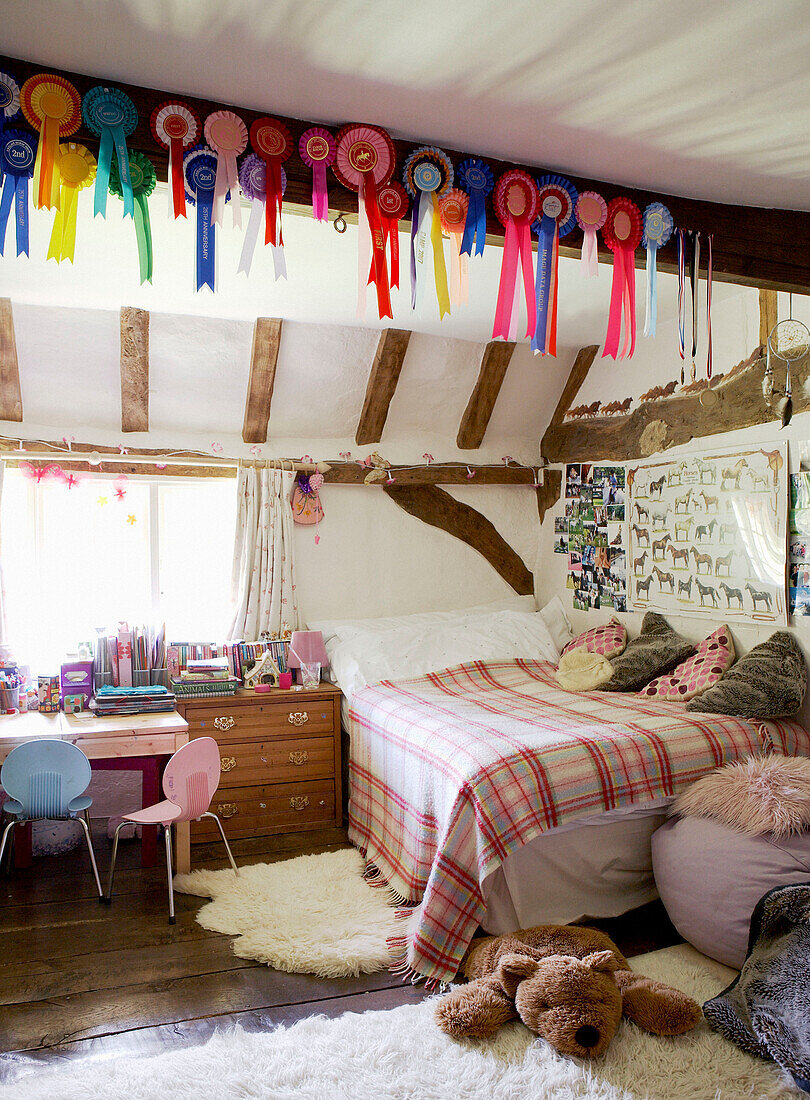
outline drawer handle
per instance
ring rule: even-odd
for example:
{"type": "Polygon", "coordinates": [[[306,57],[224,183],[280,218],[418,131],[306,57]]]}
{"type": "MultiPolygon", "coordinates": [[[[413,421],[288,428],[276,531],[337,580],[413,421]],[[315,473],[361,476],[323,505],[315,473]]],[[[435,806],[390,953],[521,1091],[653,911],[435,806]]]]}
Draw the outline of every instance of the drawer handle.
{"type": "Polygon", "coordinates": [[[217,814],[223,818],[229,819],[238,813],[238,805],[231,803],[217,804],[217,814]]]}
{"type": "Polygon", "coordinates": [[[305,764],[308,760],[308,752],[305,750],[300,750],[298,751],[291,751],[289,754],[289,763],[298,766],[305,764]]]}
{"type": "Polygon", "coordinates": [[[309,716],[308,712],[291,712],[288,716],[288,722],[295,726],[301,726],[305,724],[309,721],[309,716]]]}
{"type": "Polygon", "coordinates": [[[213,723],[215,728],[220,731],[227,731],[233,728],[237,722],[232,716],[221,716],[215,718],[213,723]]]}
{"type": "Polygon", "coordinates": [[[220,761],[221,771],[227,772],[236,767],[237,762],[235,757],[232,756],[228,757],[221,757],[220,761]]]}
{"type": "Polygon", "coordinates": [[[308,796],[295,796],[290,798],[290,807],[296,811],[302,811],[309,806],[310,801],[308,796]]]}

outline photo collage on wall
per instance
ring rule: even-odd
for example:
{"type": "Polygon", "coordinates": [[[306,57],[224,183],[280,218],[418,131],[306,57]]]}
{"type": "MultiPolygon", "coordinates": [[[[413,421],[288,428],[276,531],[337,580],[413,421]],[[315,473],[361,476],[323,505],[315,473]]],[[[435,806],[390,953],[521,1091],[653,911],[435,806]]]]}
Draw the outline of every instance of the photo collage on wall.
{"type": "Polygon", "coordinates": [[[625,471],[623,466],[583,464],[568,464],[565,474],[565,515],[555,519],[554,542],[555,553],[567,554],[567,587],[573,591],[573,608],[581,610],[608,608],[623,612],[627,610],[625,512],[625,471]]]}
{"type": "Polygon", "coordinates": [[[790,482],[789,559],[788,565],[789,583],[789,611],[792,616],[810,616],[810,471],[791,474],[790,482]]]}

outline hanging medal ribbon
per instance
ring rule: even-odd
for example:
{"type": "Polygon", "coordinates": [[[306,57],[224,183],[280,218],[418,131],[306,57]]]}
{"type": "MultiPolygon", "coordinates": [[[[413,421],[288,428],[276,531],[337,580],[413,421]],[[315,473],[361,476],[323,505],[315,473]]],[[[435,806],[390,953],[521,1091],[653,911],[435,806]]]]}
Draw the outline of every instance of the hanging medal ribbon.
{"type": "Polygon", "coordinates": [[[74,134],[81,124],[81,98],[76,88],[61,77],[54,74],[39,74],[30,78],[23,84],[20,94],[21,109],[29,124],[40,133],[33,179],[34,203],[35,208],[58,208],[59,202],[60,183],[58,166],[59,140],[74,134]]]}
{"type": "MultiPolygon", "coordinates": [[[[129,158],[128,173],[131,183],[134,200],[134,220],[138,250],[140,283],[152,282],[153,272],[153,251],[150,219],[147,198],[154,190],[157,181],[155,169],[150,160],[144,155],[136,151],[130,151],[129,158]]],[[[111,168],[109,185],[110,193],[124,199],[124,189],[118,165],[114,163],[111,168]]]]}
{"type": "MultiPolygon", "coordinates": [[[[18,84],[12,76],[4,72],[0,72],[0,147],[2,146],[3,134],[6,125],[15,118],[19,111],[20,105],[20,90],[18,84]]],[[[3,181],[3,175],[2,158],[0,158],[0,185],[3,181]]]]}
{"type": "Polygon", "coordinates": [[[485,247],[486,227],[486,197],[493,191],[494,181],[491,169],[484,161],[478,158],[469,158],[461,163],[458,170],[458,185],[469,195],[469,203],[460,252],[471,256],[474,243],[476,255],[482,255],[485,247]]]}
{"type": "Polygon", "coordinates": [[[443,151],[434,147],[424,146],[413,151],[406,160],[403,169],[403,180],[406,190],[413,200],[411,247],[411,277],[412,307],[416,308],[423,292],[428,237],[432,246],[435,288],[441,319],[450,312],[450,301],[442,237],[439,196],[447,194],[452,187],[454,176],[452,162],[443,151]]]}
{"type": "Polygon", "coordinates": [[[364,124],[352,124],[341,128],[336,139],[336,155],[332,170],[341,185],[358,192],[358,318],[365,314],[366,285],[372,281],[376,287],[379,318],[392,317],[389,282],[385,253],[385,238],[377,196],[379,187],[388,182],[395,167],[395,151],[389,135],[381,128],[364,124]]]}
{"type": "Polygon", "coordinates": [[[216,179],[217,158],[207,147],[203,146],[186,154],[184,160],[184,174],[187,200],[197,206],[196,231],[196,255],[195,270],[196,288],[198,292],[205,284],[214,292],[216,279],[216,231],[213,219],[213,208],[216,179]]]}
{"type": "Polygon", "coordinates": [[[580,272],[585,277],[595,277],[599,275],[598,262],[598,250],[596,232],[603,228],[607,215],[607,204],[602,196],[592,191],[586,191],[579,195],[575,208],[576,221],[583,234],[583,240],[580,264],[580,272]]]}
{"type": "MultiPolygon", "coordinates": [[[[678,277],[678,322],[679,352],[681,360],[685,361],[685,230],[678,228],[677,233],[678,277]]],[[[681,372],[681,383],[684,383],[684,371],[682,365],[681,372]]]]}
{"type": "Polygon", "coordinates": [[[609,203],[603,233],[605,244],[613,253],[613,274],[608,328],[602,357],[610,356],[614,359],[632,357],[635,346],[636,323],[635,300],[635,276],[634,253],[641,241],[643,230],[641,212],[634,202],[624,197],[617,197],[609,203]],[[624,339],[620,352],[619,345],[622,327],[624,321],[624,339]]]}
{"type": "MultiPolygon", "coordinates": [[[[266,163],[254,153],[245,157],[240,168],[239,176],[242,192],[251,203],[251,209],[237,271],[249,274],[260,228],[265,219],[266,187],[266,163]]],[[[270,244],[274,262],[275,280],[287,277],[286,265],[283,246],[270,244]]],[[[286,189],[287,181],[285,170],[281,168],[281,182],[282,196],[286,189]]]]}
{"type": "Polygon", "coordinates": [[[712,294],[713,264],[713,234],[707,234],[708,246],[707,279],[707,376],[710,380],[712,376],[712,323],[711,316],[712,294]]]}
{"type": "Polygon", "coordinates": [[[383,234],[389,254],[390,274],[390,286],[398,288],[400,264],[399,259],[399,221],[407,213],[409,202],[405,189],[396,181],[391,181],[378,188],[377,196],[383,234]]]}
{"type": "Polygon", "coordinates": [[[321,127],[312,127],[304,132],[299,139],[299,153],[302,160],[312,171],[312,203],[314,220],[321,222],[328,222],[328,194],[326,169],[334,163],[336,152],[336,142],[334,136],[327,130],[321,127]]]}
{"type": "Polygon", "coordinates": [[[497,216],[505,228],[505,234],[498,297],[492,338],[500,337],[514,341],[517,329],[519,288],[518,267],[522,270],[527,316],[527,338],[535,335],[537,314],[535,301],[530,226],[536,219],[540,209],[540,197],[534,180],[524,171],[513,169],[501,176],[494,189],[493,204],[497,216]]]}
{"type": "Polygon", "coordinates": [[[15,213],[16,241],[16,255],[29,255],[28,200],[28,181],[33,176],[37,150],[37,140],[32,134],[23,131],[9,128],[0,137],[0,160],[4,176],[0,201],[0,257],[4,254],[7,225],[12,209],[15,213]]]}
{"type": "Polygon", "coordinates": [[[699,281],[700,259],[700,232],[687,231],[690,243],[689,274],[692,298],[692,348],[691,381],[696,381],[696,368],[695,359],[697,352],[699,313],[699,281]]]}
{"type": "Polygon", "coordinates": [[[644,331],[645,336],[655,337],[657,317],[657,278],[656,263],[657,251],[669,241],[674,227],[672,216],[667,207],[658,201],[646,206],[643,217],[643,231],[642,246],[647,251],[646,266],[647,289],[646,296],[646,307],[644,331]]]}
{"type": "Polygon", "coordinates": [[[279,246],[283,245],[281,217],[283,190],[282,185],[281,166],[291,156],[293,149],[293,142],[289,131],[285,125],[275,119],[264,117],[254,121],[250,129],[250,140],[253,151],[265,161],[267,186],[265,208],[265,243],[279,246]]]}
{"type": "Polygon", "coordinates": [[[66,259],[72,263],[74,259],[77,219],[78,192],[90,186],[95,178],[97,168],[96,159],[85,146],[72,142],[60,145],[59,170],[61,181],[60,205],[55,217],[47,257],[56,259],[58,263],[66,259]]]}
{"type": "Polygon", "coordinates": [[[168,190],[169,216],[186,217],[185,188],[183,169],[184,150],[188,149],[196,144],[201,130],[200,120],[191,107],[180,101],[163,103],[156,107],[151,116],[151,129],[156,142],[169,150],[168,173],[168,190]]]}
{"type": "Polygon", "coordinates": [[[469,294],[468,281],[468,256],[460,252],[469,205],[468,194],[455,187],[439,200],[442,230],[450,237],[452,256],[450,278],[450,302],[457,305],[467,303],[469,294]]]}
{"type": "Polygon", "coordinates": [[[207,117],[204,126],[204,134],[209,146],[217,155],[217,173],[214,202],[214,220],[219,226],[223,224],[226,196],[230,191],[233,225],[241,228],[241,204],[239,200],[239,186],[237,158],[246,148],[248,139],[247,130],[242,120],[232,111],[217,111],[207,117]]]}
{"type": "Polygon", "coordinates": [[[119,89],[97,85],[85,94],[82,104],[82,113],[86,127],[100,138],[94,198],[94,216],[100,214],[105,217],[111,165],[114,150],[123,190],[124,216],[134,216],[134,199],[132,186],[129,176],[129,156],[125,139],[134,131],[138,121],[137,109],[131,99],[119,89]]]}
{"type": "Polygon", "coordinates": [[[569,233],[576,223],[574,211],[579,195],[571,182],[561,176],[547,175],[537,181],[540,200],[540,218],[532,227],[538,235],[538,245],[535,290],[537,320],[531,346],[535,354],[549,354],[556,357],[557,303],[559,239],[569,233]]]}

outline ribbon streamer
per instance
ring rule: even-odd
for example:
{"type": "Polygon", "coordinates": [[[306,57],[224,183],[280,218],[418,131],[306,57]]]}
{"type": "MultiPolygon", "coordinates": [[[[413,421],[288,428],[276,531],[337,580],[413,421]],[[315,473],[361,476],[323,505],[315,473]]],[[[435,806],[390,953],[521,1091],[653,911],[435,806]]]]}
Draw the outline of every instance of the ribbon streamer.
{"type": "Polygon", "coordinates": [[[399,220],[408,210],[408,197],[403,187],[396,181],[390,181],[378,188],[377,196],[382,228],[389,257],[389,281],[391,287],[399,288],[399,220]]]}
{"type": "Polygon", "coordinates": [[[207,285],[214,292],[216,279],[216,231],[213,219],[213,209],[217,162],[214,154],[206,146],[186,154],[184,164],[184,173],[187,191],[187,200],[197,206],[195,269],[196,287],[198,291],[207,285]]]}
{"type": "Polygon", "coordinates": [[[469,295],[468,280],[468,256],[460,252],[469,204],[468,194],[455,187],[439,200],[442,229],[449,237],[451,244],[450,285],[450,304],[459,305],[466,303],[469,295]]]}
{"type": "Polygon", "coordinates": [[[72,263],[74,259],[78,201],[78,192],[91,185],[96,175],[96,160],[86,147],[72,142],[60,146],[59,170],[61,178],[60,206],[55,217],[47,255],[47,259],[54,258],[59,263],[66,259],[72,263]]]}
{"type": "Polygon", "coordinates": [[[607,204],[602,196],[592,191],[587,191],[580,194],[575,206],[575,215],[577,223],[583,234],[583,240],[580,263],[580,273],[585,277],[597,277],[599,273],[598,264],[598,250],[596,233],[603,227],[607,216],[607,204]]]}
{"type": "Polygon", "coordinates": [[[578,194],[574,186],[564,177],[549,175],[537,180],[541,218],[533,227],[538,234],[537,271],[535,285],[535,304],[537,319],[531,346],[535,354],[549,354],[556,357],[557,302],[559,239],[570,231],[576,222],[575,209],[578,199],[578,194]]]}
{"type": "Polygon", "coordinates": [[[644,336],[655,337],[657,318],[657,250],[668,242],[673,230],[673,219],[668,209],[659,201],[646,206],[643,217],[644,234],[641,246],[647,249],[646,264],[646,306],[644,336]]]}
{"type": "Polygon", "coordinates": [[[452,188],[454,175],[452,163],[442,150],[429,146],[422,146],[411,152],[405,162],[403,170],[403,180],[406,190],[414,199],[414,214],[418,228],[415,239],[412,232],[412,247],[416,249],[412,257],[412,309],[422,298],[428,235],[430,240],[433,257],[434,281],[440,319],[450,312],[451,307],[442,237],[439,197],[447,194],[452,188]]]}
{"type": "Polygon", "coordinates": [[[712,295],[713,263],[713,234],[707,234],[708,248],[707,271],[707,378],[711,379],[712,375],[712,321],[711,317],[712,295]]]}
{"type": "Polygon", "coordinates": [[[493,202],[496,214],[505,228],[505,237],[497,303],[492,338],[512,339],[516,331],[520,285],[517,268],[521,269],[527,312],[527,337],[533,337],[536,330],[537,315],[532,258],[530,225],[535,221],[540,208],[540,197],[535,183],[528,174],[519,170],[511,170],[499,178],[494,191],[493,202]]]}
{"type": "Polygon", "coordinates": [[[643,232],[641,212],[637,206],[627,198],[617,196],[608,206],[607,216],[603,230],[603,237],[607,246],[614,254],[613,275],[608,325],[602,357],[623,358],[632,357],[635,347],[636,322],[635,301],[635,276],[634,253],[642,238],[643,232]],[[624,339],[620,351],[619,346],[622,329],[624,325],[624,339]]]}
{"type": "Polygon", "coordinates": [[[316,221],[328,223],[328,194],[326,169],[333,164],[336,154],[336,144],[334,136],[323,127],[312,127],[304,132],[299,139],[299,153],[303,161],[311,168],[313,176],[312,191],[313,216],[316,221]]]}
{"type": "Polygon", "coordinates": [[[277,120],[265,117],[254,121],[250,129],[250,143],[255,153],[261,157],[265,164],[266,172],[265,231],[265,243],[279,246],[283,245],[281,218],[283,191],[282,186],[281,165],[291,156],[293,149],[292,139],[287,127],[277,120]]]}
{"type": "MultiPolygon", "coordinates": [[[[136,151],[131,151],[129,155],[128,172],[132,187],[134,200],[134,221],[138,250],[140,283],[151,282],[153,275],[153,255],[151,226],[147,199],[156,186],[156,175],[154,167],[147,157],[136,151]]],[[[109,186],[110,192],[120,198],[124,198],[123,180],[117,164],[112,164],[109,186]]]]}
{"type": "MultiPolygon", "coordinates": [[[[678,320],[679,352],[681,360],[685,361],[685,230],[678,229],[677,247],[678,257],[678,320]]],[[[681,384],[684,380],[684,372],[682,366],[681,373],[681,384]]]]}
{"type": "Polygon", "coordinates": [[[3,166],[4,176],[0,201],[0,256],[4,255],[7,226],[12,209],[15,213],[16,241],[16,255],[29,255],[28,194],[28,181],[33,175],[36,158],[37,142],[34,136],[23,131],[8,129],[3,133],[0,148],[0,162],[3,166]]]}
{"type": "Polygon", "coordinates": [[[486,225],[486,196],[492,192],[494,185],[494,179],[490,169],[482,159],[471,158],[462,162],[458,170],[458,182],[460,187],[469,194],[469,202],[460,249],[461,253],[471,255],[474,244],[476,255],[482,255],[485,247],[486,225]]]}
{"type": "Polygon", "coordinates": [[[200,121],[195,112],[184,102],[175,101],[160,104],[153,112],[151,118],[151,130],[156,141],[169,150],[168,179],[170,184],[168,188],[168,199],[169,217],[186,217],[185,186],[183,171],[183,160],[184,150],[195,145],[201,130],[200,121]]]}
{"type": "Polygon", "coordinates": [[[217,169],[214,202],[214,220],[219,226],[223,224],[226,195],[230,192],[232,198],[231,207],[234,226],[241,227],[241,205],[239,201],[239,184],[237,162],[237,156],[243,152],[247,145],[248,133],[243,121],[232,111],[217,111],[207,117],[204,126],[204,133],[209,146],[217,155],[217,169]]]}
{"type": "Polygon", "coordinates": [[[690,231],[689,235],[691,246],[690,250],[689,273],[692,297],[692,380],[695,380],[695,365],[694,361],[696,356],[698,339],[699,305],[698,299],[699,289],[700,247],[700,233],[690,231]]]}
{"type": "Polygon", "coordinates": [[[129,174],[129,157],[125,138],[135,130],[138,119],[136,108],[131,99],[117,88],[96,86],[86,93],[82,105],[82,113],[86,127],[100,138],[94,199],[94,215],[106,216],[106,206],[113,152],[115,152],[123,194],[124,216],[134,216],[134,198],[132,184],[129,174]]]}
{"type": "MultiPolygon", "coordinates": [[[[266,190],[266,166],[264,161],[255,154],[249,154],[243,161],[239,175],[242,191],[251,202],[251,210],[236,274],[243,272],[249,275],[260,227],[265,218],[266,190]]],[[[275,280],[287,277],[286,263],[283,246],[270,244],[273,257],[275,280]]],[[[286,189],[287,179],[285,171],[281,167],[282,195],[286,189]]]]}
{"type": "Polygon", "coordinates": [[[40,134],[34,171],[34,205],[38,208],[58,208],[60,199],[60,184],[58,162],[60,137],[68,137],[76,131],[81,123],[81,98],[76,88],[60,76],[53,74],[39,74],[30,78],[23,84],[20,94],[21,108],[26,119],[40,134]]]}

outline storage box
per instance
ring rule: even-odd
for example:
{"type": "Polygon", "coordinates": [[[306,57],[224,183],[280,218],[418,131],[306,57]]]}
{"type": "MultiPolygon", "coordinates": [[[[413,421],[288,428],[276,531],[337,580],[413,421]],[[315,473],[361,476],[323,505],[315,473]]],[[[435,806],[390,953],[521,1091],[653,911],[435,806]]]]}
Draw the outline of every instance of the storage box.
{"type": "Polygon", "coordinates": [[[66,714],[71,714],[81,712],[84,708],[85,696],[81,694],[71,694],[63,696],[63,709],[66,714]]]}
{"type": "Polygon", "coordinates": [[[81,696],[86,706],[93,694],[93,659],[77,658],[69,659],[61,665],[61,696],[63,709],[67,710],[65,703],[68,696],[81,696]]]}
{"type": "Polygon", "coordinates": [[[38,676],[38,708],[40,712],[47,713],[52,713],[60,711],[60,676],[38,676]]]}

